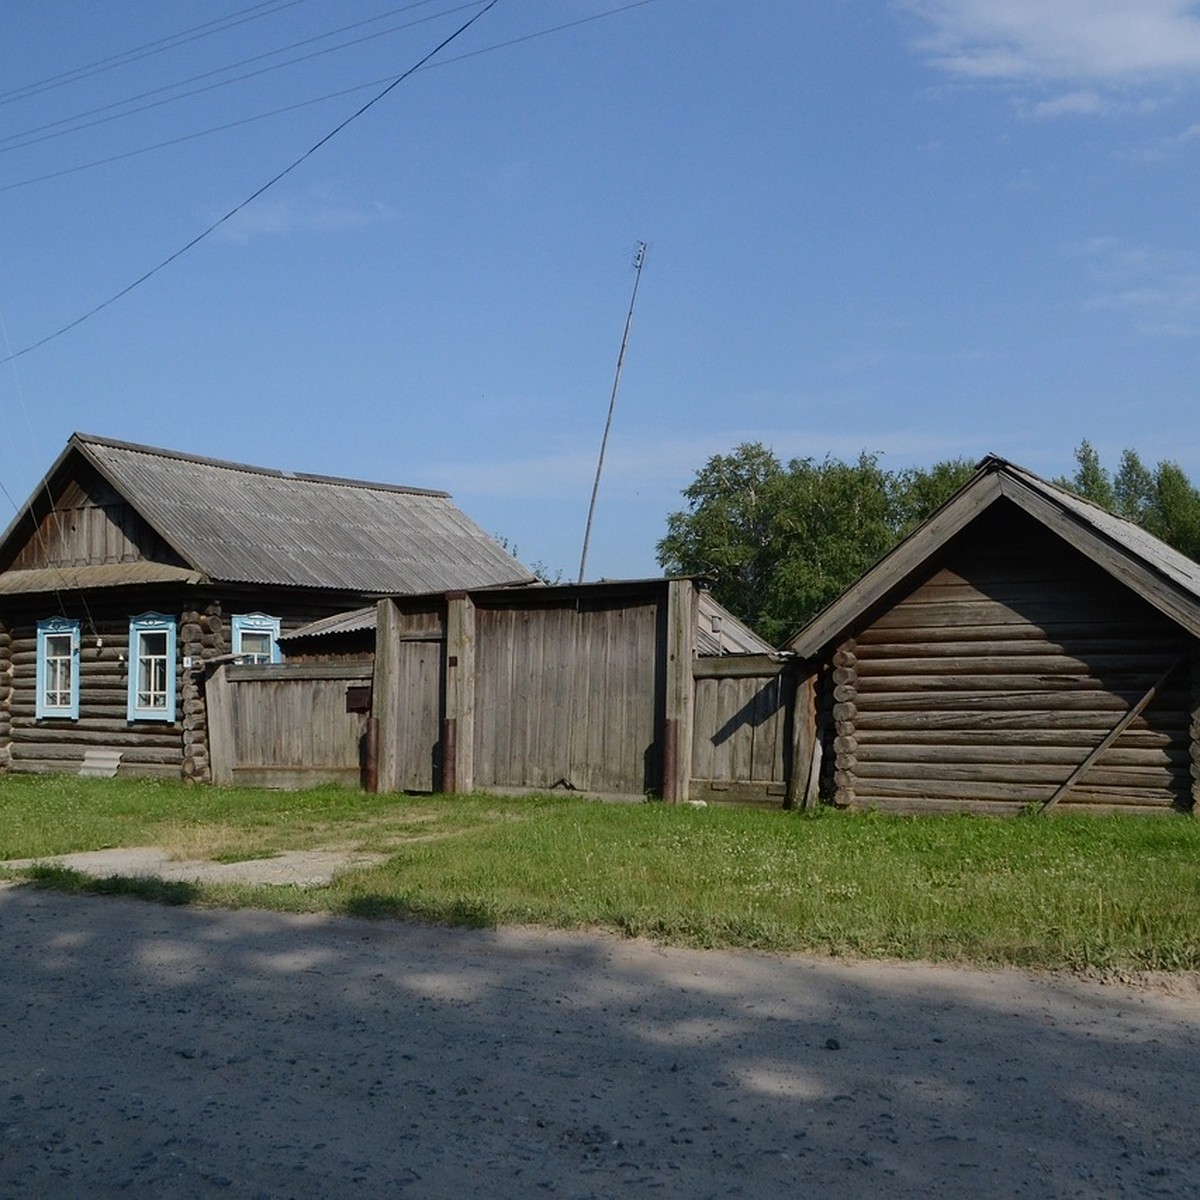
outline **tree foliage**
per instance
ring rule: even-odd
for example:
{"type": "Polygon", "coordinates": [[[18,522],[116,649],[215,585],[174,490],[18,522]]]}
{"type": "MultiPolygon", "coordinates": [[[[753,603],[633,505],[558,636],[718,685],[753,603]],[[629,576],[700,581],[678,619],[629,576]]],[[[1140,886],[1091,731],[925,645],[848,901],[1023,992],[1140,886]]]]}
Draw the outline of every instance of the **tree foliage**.
{"type": "Polygon", "coordinates": [[[1193,486],[1181,467],[1171,461],[1160,461],[1153,470],[1145,466],[1135,451],[1127,448],[1122,454],[1116,472],[1112,475],[1104,468],[1095,449],[1085,439],[1075,451],[1077,468],[1074,477],[1056,481],[1089,500],[1141,526],[1164,542],[1191,558],[1200,560],[1200,491],[1193,486]]]}
{"type": "MultiPolygon", "coordinates": [[[[785,465],[762,443],[744,443],[728,454],[712,456],[682,494],[687,506],[668,515],[666,536],[657,544],[658,561],[667,574],[709,576],[717,599],[775,645],[793,634],[962,486],[975,472],[971,462],[961,459],[942,461],[927,469],[886,470],[875,455],[864,452],[852,463],[829,457],[794,459],[785,465]]],[[[1107,471],[1094,447],[1085,439],[1075,452],[1076,473],[1056,482],[1139,525],[1188,556],[1200,560],[1200,494],[1177,464],[1163,461],[1150,470],[1131,449],[1123,452],[1115,474],[1107,471]]]]}
{"type": "Polygon", "coordinates": [[[864,452],[853,463],[834,459],[793,459],[786,466],[762,443],[744,443],[730,454],[712,456],[683,493],[687,508],[668,515],[666,536],[657,544],[658,559],[666,574],[709,576],[717,599],[775,645],[797,630],[962,485],[974,471],[967,460],[944,461],[927,470],[888,471],[880,465],[878,456],[864,452]]]}

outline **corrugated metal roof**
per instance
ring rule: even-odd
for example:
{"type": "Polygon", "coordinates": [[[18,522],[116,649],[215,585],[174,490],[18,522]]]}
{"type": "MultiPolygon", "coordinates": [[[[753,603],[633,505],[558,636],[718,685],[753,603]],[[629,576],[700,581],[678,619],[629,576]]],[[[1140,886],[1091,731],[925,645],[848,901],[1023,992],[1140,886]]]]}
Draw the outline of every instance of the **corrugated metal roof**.
{"type": "Polygon", "coordinates": [[[700,592],[697,606],[697,652],[703,656],[720,656],[732,654],[757,654],[772,653],[775,648],[761,638],[713,598],[710,592],[700,592]]]}
{"type": "Polygon", "coordinates": [[[535,577],[459,510],[443,492],[285,472],[196,457],[76,433],[69,444],[90,461],[184,560],[213,581],[335,589],[384,594],[417,593],[532,582],[535,577]]]}
{"type": "Polygon", "coordinates": [[[330,636],[376,629],[377,623],[377,610],[374,605],[320,619],[288,633],[282,634],[277,640],[282,643],[295,639],[330,636]]]}
{"type": "Polygon", "coordinates": [[[1171,547],[1134,523],[1122,518],[1067,490],[1049,482],[1007,461],[991,458],[984,463],[1002,463],[1007,472],[1069,511],[1076,517],[1116,544],[1124,547],[1139,560],[1151,567],[1200,600],[1200,564],[1171,547]]]}
{"type": "Polygon", "coordinates": [[[191,569],[150,562],[137,562],[56,568],[43,568],[11,571],[0,573],[0,594],[38,593],[89,588],[179,582],[193,584],[200,581],[199,573],[191,569]]]}

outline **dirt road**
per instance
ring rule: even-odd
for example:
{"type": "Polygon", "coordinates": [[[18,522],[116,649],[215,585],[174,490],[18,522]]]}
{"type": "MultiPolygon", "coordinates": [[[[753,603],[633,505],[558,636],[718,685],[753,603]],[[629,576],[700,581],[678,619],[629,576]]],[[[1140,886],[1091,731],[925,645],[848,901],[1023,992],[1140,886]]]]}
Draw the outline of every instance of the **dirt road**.
{"type": "Polygon", "coordinates": [[[165,907],[123,899],[73,897],[0,886],[0,1197],[525,1197],[1194,1196],[1200,1193],[1200,1006],[1192,978],[1162,988],[931,966],[818,961],[784,956],[668,950],[608,937],[523,930],[476,932],[349,920],[165,907]]]}

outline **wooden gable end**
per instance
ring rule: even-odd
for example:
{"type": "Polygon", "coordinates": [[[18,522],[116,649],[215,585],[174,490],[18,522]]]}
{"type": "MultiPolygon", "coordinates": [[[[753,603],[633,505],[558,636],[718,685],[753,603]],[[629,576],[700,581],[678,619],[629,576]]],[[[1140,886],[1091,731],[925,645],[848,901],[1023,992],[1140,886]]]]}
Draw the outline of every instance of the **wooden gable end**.
{"type": "Polygon", "coordinates": [[[944,547],[920,577],[862,619],[832,655],[828,701],[835,725],[833,790],[839,803],[914,812],[948,808],[1000,812],[1036,806],[1191,808],[1194,786],[1190,755],[1195,639],[1032,518],[1006,503],[994,506],[944,547]]]}
{"type": "Polygon", "coordinates": [[[78,474],[68,479],[54,494],[52,507],[35,504],[28,535],[7,569],[26,570],[50,567],[74,567],[141,562],[153,562],[179,566],[187,565],[153,531],[129,503],[92,469],[83,467],[78,474]]]}

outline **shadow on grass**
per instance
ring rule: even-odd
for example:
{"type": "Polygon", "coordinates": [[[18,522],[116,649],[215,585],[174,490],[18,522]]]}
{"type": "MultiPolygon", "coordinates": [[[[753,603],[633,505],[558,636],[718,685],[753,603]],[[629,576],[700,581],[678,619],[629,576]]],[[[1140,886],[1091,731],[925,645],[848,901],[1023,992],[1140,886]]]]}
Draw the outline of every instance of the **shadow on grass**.
{"type": "Polygon", "coordinates": [[[199,890],[190,883],[167,881],[151,877],[134,877],[115,875],[99,878],[71,869],[57,866],[34,866],[24,872],[24,877],[36,888],[77,895],[125,896],[175,906],[192,904],[199,896],[199,890]]]}
{"type": "Polygon", "coordinates": [[[485,901],[459,898],[440,903],[408,897],[367,894],[350,897],[335,909],[343,915],[373,920],[413,920],[449,926],[482,929],[495,928],[499,922],[493,907],[485,901]]]}

